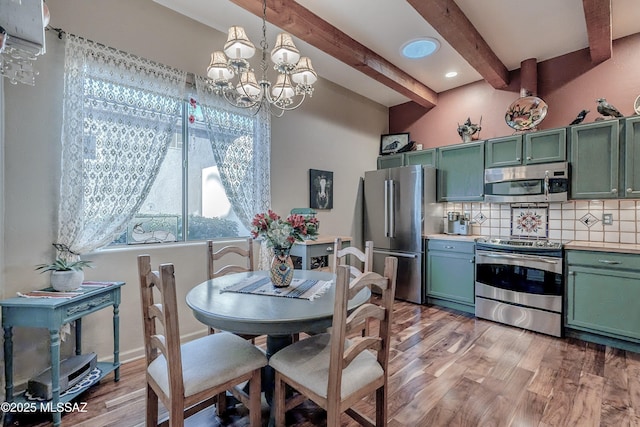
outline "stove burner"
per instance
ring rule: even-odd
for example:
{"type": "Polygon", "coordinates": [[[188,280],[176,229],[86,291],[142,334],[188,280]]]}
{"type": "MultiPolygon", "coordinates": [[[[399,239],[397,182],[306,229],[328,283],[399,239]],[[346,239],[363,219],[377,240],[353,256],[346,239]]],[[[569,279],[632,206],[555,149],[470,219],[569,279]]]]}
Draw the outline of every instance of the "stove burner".
{"type": "Polygon", "coordinates": [[[501,247],[512,247],[535,248],[552,249],[556,250],[562,248],[562,243],[557,241],[543,240],[535,240],[513,239],[504,239],[494,238],[490,239],[480,238],[477,242],[485,245],[489,245],[501,247]]]}

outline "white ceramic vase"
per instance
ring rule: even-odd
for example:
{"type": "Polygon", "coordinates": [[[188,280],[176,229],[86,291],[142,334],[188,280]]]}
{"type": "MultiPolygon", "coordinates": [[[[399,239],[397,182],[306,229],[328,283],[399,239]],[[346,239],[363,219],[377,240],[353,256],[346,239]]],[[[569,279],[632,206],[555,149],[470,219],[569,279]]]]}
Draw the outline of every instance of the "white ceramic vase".
{"type": "Polygon", "coordinates": [[[76,271],[70,270],[72,271],[53,271],[51,275],[50,282],[52,288],[57,291],[65,292],[72,291],[78,289],[81,285],[84,279],[84,272],[81,270],[76,271]]]}

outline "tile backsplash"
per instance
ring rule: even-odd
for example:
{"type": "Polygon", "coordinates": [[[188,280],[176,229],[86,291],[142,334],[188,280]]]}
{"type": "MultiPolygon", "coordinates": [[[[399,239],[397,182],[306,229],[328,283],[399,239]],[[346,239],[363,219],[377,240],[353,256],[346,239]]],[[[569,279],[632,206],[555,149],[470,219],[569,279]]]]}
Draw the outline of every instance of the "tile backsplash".
{"type": "Polygon", "coordinates": [[[553,203],[530,206],[490,203],[445,203],[444,216],[450,211],[467,212],[472,220],[472,234],[496,237],[507,237],[514,236],[530,238],[546,238],[566,241],[571,240],[599,242],[640,244],[640,229],[637,225],[640,220],[640,200],[607,200],[605,201],[570,201],[562,203],[553,203]],[[612,224],[604,224],[604,214],[611,214],[612,224]]]}

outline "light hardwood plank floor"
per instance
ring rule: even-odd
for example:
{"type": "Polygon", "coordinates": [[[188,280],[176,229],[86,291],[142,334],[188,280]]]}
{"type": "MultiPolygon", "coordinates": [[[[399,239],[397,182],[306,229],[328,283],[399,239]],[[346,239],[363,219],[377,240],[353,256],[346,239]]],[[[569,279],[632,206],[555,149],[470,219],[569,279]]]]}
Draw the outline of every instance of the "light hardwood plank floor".
{"type": "MultiPolygon", "coordinates": [[[[472,316],[432,306],[422,306],[398,301],[395,305],[394,333],[389,383],[389,426],[518,426],[617,426],[640,427],[640,354],[572,339],[560,339],[477,319],[472,316]]],[[[104,426],[132,427],[144,425],[144,362],[140,360],[122,365],[120,383],[114,383],[111,375],[82,395],[77,401],[87,402],[87,413],[71,413],[63,415],[63,426],[99,427],[104,426]]],[[[186,426],[248,426],[248,417],[241,407],[223,419],[215,417],[212,409],[208,409],[187,420],[186,426]]],[[[324,412],[309,402],[287,414],[288,425],[299,427],[326,426],[324,412]]],[[[52,424],[41,417],[24,417],[14,421],[16,426],[48,427],[52,424]]],[[[359,407],[373,414],[373,398],[360,401],[359,407]]],[[[358,425],[343,414],[343,426],[352,427],[358,425]]],[[[263,418],[266,426],[268,418],[268,406],[263,406],[263,418]]]]}

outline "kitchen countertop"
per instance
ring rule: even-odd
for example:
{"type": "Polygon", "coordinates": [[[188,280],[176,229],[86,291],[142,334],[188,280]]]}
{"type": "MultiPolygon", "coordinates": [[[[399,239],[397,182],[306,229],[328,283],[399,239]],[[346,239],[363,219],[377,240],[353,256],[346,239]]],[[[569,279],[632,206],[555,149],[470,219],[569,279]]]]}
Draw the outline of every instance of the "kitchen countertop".
{"type": "Polygon", "coordinates": [[[436,239],[451,240],[462,241],[475,242],[477,238],[485,237],[481,235],[462,235],[446,234],[440,233],[442,234],[433,234],[423,235],[423,238],[430,239],[436,239]]]}
{"type": "Polygon", "coordinates": [[[590,251],[613,252],[619,253],[640,254],[640,245],[638,244],[613,243],[603,242],[571,241],[563,245],[565,250],[581,250],[590,251]]]}

